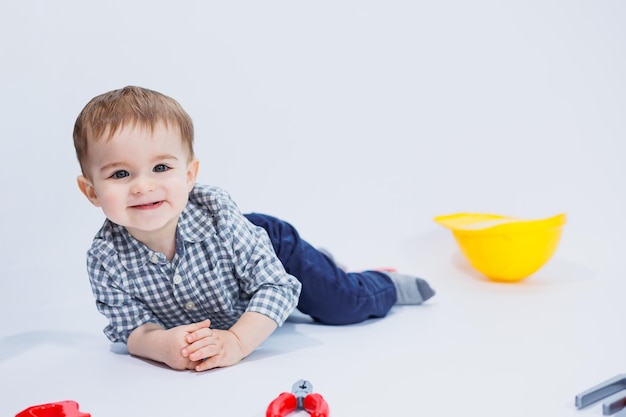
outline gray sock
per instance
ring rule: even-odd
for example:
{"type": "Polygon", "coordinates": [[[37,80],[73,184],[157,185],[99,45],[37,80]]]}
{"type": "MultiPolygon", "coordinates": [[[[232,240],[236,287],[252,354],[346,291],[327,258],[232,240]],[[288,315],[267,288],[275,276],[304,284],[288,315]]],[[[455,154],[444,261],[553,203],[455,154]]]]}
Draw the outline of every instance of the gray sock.
{"type": "Polygon", "coordinates": [[[397,300],[396,304],[401,305],[415,305],[420,304],[434,296],[435,292],[425,280],[413,276],[401,274],[396,272],[383,272],[390,277],[396,288],[397,296],[397,300]]]}

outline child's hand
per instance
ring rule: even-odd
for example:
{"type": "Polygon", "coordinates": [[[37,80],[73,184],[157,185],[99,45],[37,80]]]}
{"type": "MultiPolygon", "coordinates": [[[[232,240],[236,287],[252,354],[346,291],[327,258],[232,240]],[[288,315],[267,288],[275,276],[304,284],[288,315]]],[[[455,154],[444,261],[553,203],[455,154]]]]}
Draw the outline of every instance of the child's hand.
{"type": "MultiPolygon", "coordinates": [[[[185,335],[185,340],[188,345],[182,351],[182,356],[188,359],[189,369],[194,369],[197,371],[203,371],[219,367],[224,367],[236,364],[243,359],[244,356],[238,339],[235,334],[227,330],[216,330],[206,327],[202,327],[185,335]]],[[[199,325],[202,323],[195,323],[199,325]]]]}
{"type": "Polygon", "coordinates": [[[162,362],[174,369],[180,370],[189,369],[200,371],[233,365],[239,362],[257,348],[276,328],[276,323],[270,318],[259,313],[251,312],[246,312],[240,318],[229,330],[215,330],[210,328],[210,320],[175,327],[167,330],[155,323],[147,323],[138,327],[130,334],[127,344],[130,354],[162,362]]]}
{"type": "Polygon", "coordinates": [[[166,335],[165,354],[165,364],[174,369],[180,370],[189,369],[194,370],[200,361],[192,361],[185,355],[181,353],[190,346],[187,337],[191,334],[211,332],[210,327],[210,320],[204,321],[175,327],[165,331],[166,335]]]}
{"type": "Polygon", "coordinates": [[[127,345],[131,354],[161,362],[176,370],[195,369],[198,364],[182,354],[183,350],[189,347],[186,337],[191,334],[202,333],[212,333],[209,320],[180,326],[169,329],[165,329],[157,323],[147,323],[138,327],[130,334],[127,345]]]}

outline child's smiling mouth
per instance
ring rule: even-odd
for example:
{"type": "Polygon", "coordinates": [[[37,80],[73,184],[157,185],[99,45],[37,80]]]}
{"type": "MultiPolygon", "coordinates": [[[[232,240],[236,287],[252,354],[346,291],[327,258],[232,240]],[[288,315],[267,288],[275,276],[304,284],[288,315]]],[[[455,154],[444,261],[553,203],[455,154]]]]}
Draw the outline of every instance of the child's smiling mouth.
{"type": "Polygon", "coordinates": [[[154,209],[160,207],[163,203],[163,201],[155,201],[157,202],[145,203],[147,204],[142,204],[131,206],[131,208],[136,209],[145,210],[154,209]]]}

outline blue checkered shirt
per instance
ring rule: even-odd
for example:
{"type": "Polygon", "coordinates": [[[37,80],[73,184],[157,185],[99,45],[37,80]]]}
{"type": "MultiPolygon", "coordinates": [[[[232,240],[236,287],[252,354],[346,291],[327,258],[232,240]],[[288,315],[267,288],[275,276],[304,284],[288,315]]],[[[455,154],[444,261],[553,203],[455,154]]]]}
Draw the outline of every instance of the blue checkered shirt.
{"type": "Polygon", "coordinates": [[[126,343],[131,332],[140,325],[147,323],[157,323],[166,328],[210,319],[212,328],[226,329],[232,326],[244,312],[256,312],[265,315],[281,326],[297,304],[301,286],[296,278],[286,273],[275,253],[265,230],[255,226],[246,219],[228,194],[217,187],[196,185],[189,196],[189,202],[179,218],[176,243],[176,253],[171,261],[161,253],[154,252],[131,236],[123,227],[107,220],[97,234],[87,255],[87,264],[90,281],[98,310],[110,320],[103,333],[112,341],[126,343]]]}

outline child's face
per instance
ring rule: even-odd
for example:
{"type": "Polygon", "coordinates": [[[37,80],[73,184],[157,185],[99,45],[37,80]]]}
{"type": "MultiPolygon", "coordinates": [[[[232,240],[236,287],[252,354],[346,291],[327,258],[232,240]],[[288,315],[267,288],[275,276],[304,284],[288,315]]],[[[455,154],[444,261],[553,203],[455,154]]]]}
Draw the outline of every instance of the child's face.
{"type": "Polygon", "coordinates": [[[175,232],[178,219],[187,202],[189,193],[194,185],[197,174],[198,162],[191,159],[178,131],[159,123],[153,131],[139,126],[126,126],[116,132],[110,140],[103,138],[90,142],[87,157],[87,172],[78,178],[79,188],[95,206],[101,207],[108,220],[125,227],[136,238],[144,243],[157,239],[171,239],[175,232]]]}

